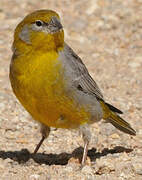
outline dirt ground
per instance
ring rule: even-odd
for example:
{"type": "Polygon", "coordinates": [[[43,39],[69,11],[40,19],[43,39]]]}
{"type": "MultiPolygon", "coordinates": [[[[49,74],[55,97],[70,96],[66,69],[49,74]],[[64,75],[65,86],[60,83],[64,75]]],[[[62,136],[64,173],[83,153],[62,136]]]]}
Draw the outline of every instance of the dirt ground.
{"type": "Polygon", "coordinates": [[[142,0],[74,0],[55,0],[0,0],[0,180],[73,180],[142,180],[142,0]],[[123,118],[127,120],[137,132],[137,136],[132,137],[117,130],[109,124],[102,121],[91,126],[92,139],[89,148],[87,164],[82,170],[79,170],[79,161],[81,158],[83,142],[79,132],[59,129],[57,130],[53,129],[49,137],[43,144],[38,153],[34,156],[32,153],[36,145],[39,141],[41,137],[38,125],[31,118],[18,102],[12,92],[8,76],[9,72],[9,66],[12,53],[11,46],[13,39],[13,32],[16,26],[25,15],[37,9],[43,9],[43,8],[55,10],[60,14],[65,31],[65,40],[83,60],[92,76],[96,81],[104,94],[105,99],[110,103],[121,109],[124,113],[123,118]]]}

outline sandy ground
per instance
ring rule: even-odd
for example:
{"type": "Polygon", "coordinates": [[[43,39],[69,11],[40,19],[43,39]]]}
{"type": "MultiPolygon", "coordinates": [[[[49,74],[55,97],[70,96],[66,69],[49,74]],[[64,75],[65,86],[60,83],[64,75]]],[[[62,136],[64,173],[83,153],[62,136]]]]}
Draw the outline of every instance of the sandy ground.
{"type": "Polygon", "coordinates": [[[82,180],[141,180],[142,178],[142,82],[142,1],[140,0],[79,0],[62,0],[58,1],[52,0],[0,0],[0,180],[60,180],[64,179],[75,180],[77,179],[82,180]],[[28,13],[41,8],[53,9],[60,13],[65,30],[65,38],[68,43],[81,57],[104,94],[106,100],[114,105],[124,111],[123,117],[129,122],[137,132],[137,137],[132,137],[117,130],[109,124],[107,124],[102,121],[91,126],[92,138],[89,148],[87,164],[82,170],[79,170],[79,161],[81,157],[83,142],[81,137],[77,131],[72,131],[59,129],[57,130],[53,129],[49,137],[44,143],[38,153],[34,156],[32,153],[36,145],[41,138],[38,125],[31,119],[26,111],[20,105],[13,94],[10,85],[8,76],[10,59],[12,54],[11,50],[11,46],[13,38],[13,31],[19,21],[28,13]]]}

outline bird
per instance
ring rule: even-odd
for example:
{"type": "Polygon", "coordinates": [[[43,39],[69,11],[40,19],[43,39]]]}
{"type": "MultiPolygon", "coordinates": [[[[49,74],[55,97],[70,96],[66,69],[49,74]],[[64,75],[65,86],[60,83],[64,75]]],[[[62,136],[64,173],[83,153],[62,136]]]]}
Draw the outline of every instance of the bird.
{"type": "Polygon", "coordinates": [[[59,15],[54,10],[42,9],[41,10],[37,10],[27,15],[17,26],[14,33],[14,38],[12,46],[13,55],[11,59],[9,76],[12,88],[15,95],[19,101],[32,117],[36,121],[40,122],[40,129],[42,137],[40,141],[37,145],[33,153],[36,154],[45,139],[49,136],[51,127],[66,129],[76,129],[81,131],[84,144],[84,148],[81,163],[81,167],[85,166],[89,143],[91,139],[91,135],[90,128],[91,124],[95,123],[103,119],[114,126],[121,131],[130,135],[136,135],[136,131],[132,128],[130,124],[124,120],[120,116],[123,112],[117,108],[105,101],[102,93],[97,84],[90,75],[85,65],[81,59],[70,47],[64,40],[64,30],[59,15]]]}

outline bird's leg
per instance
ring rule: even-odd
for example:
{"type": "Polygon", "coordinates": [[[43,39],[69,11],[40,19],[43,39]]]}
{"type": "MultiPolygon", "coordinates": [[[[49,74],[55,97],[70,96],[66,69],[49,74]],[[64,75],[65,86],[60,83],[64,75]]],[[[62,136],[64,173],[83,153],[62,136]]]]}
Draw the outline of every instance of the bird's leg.
{"type": "Polygon", "coordinates": [[[85,165],[87,157],[88,149],[89,142],[88,141],[84,141],[84,148],[83,155],[81,163],[81,167],[83,167],[85,165]]]}
{"type": "Polygon", "coordinates": [[[41,127],[40,131],[42,135],[42,137],[40,141],[37,145],[34,151],[34,154],[36,154],[43,142],[49,135],[50,131],[50,128],[49,127],[42,124],[41,123],[41,127]]]}
{"type": "Polygon", "coordinates": [[[81,168],[85,165],[87,157],[88,150],[88,146],[91,138],[91,134],[88,126],[87,124],[82,126],[81,125],[80,130],[81,130],[84,142],[84,148],[82,160],[81,164],[81,168]]]}

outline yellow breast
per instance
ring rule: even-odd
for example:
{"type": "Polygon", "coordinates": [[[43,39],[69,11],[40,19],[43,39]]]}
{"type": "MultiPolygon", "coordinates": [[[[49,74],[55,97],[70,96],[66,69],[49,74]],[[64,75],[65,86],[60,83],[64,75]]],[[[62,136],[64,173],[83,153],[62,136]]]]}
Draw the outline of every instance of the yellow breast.
{"type": "Polygon", "coordinates": [[[87,122],[90,116],[88,112],[85,111],[85,107],[81,106],[74,100],[72,95],[74,92],[72,91],[68,93],[65,88],[67,82],[64,77],[64,70],[62,65],[58,58],[58,54],[54,51],[53,53],[44,53],[40,52],[34,53],[30,53],[30,55],[20,56],[13,60],[11,65],[10,78],[14,93],[25,108],[32,116],[36,120],[41,122],[50,127],[63,128],[75,128],[84,123],[87,122]]]}

